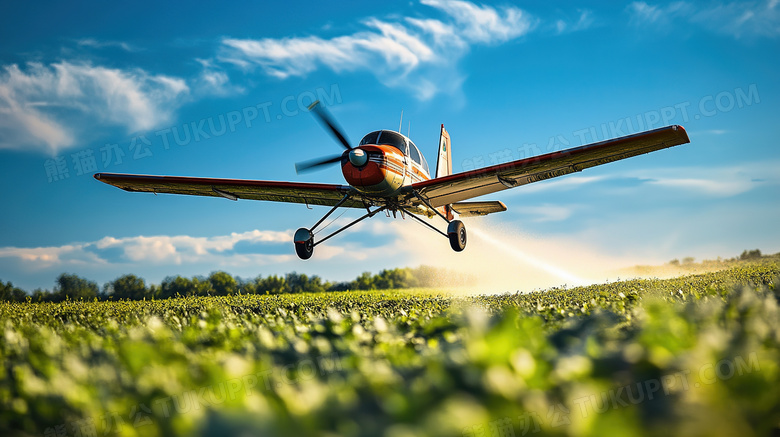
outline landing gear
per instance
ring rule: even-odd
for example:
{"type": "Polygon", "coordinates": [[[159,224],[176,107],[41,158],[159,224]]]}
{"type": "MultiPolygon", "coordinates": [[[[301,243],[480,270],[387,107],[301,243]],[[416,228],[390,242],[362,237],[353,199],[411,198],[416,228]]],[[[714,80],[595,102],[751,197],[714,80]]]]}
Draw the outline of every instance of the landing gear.
{"type": "Polygon", "coordinates": [[[305,228],[301,228],[296,231],[294,238],[294,243],[296,252],[299,258],[303,260],[309,259],[313,253],[314,244],[313,235],[311,231],[305,228]]]}
{"type": "Polygon", "coordinates": [[[467,242],[467,234],[464,224],[459,220],[450,220],[430,204],[427,199],[421,196],[415,190],[414,194],[428,207],[448,223],[447,234],[441,231],[431,224],[411,212],[402,206],[396,205],[391,206],[386,204],[373,210],[366,204],[367,213],[316,242],[314,240],[314,230],[328,217],[348,200],[352,193],[347,193],[342,199],[333,206],[331,210],[316,223],[311,229],[303,228],[298,229],[294,235],[294,244],[296,253],[300,259],[305,260],[312,258],[314,247],[363,220],[372,217],[378,213],[389,209],[395,213],[398,209],[402,212],[402,218],[404,213],[443,236],[448,238],[453,251],[460,252],[464,250],[467,242]]]}
{"type": "Polygon", "coordinates": [[[371,210],[366,205],[367,213],[316,242],[314,240],[314,230],[328,217],[338,208],[349,199],[351,193],[347,193],[339,202],[335,204],[329,212],[324,216],[310,229],[302,228],[298,229],[294,235],[294,242],[296,253],[300,259],[305,260],[311,258],[315,246],[325,241],[350,227],[367,218],[371,218],[378,213],[387,209],[387,205],[371,210]]]}
{"type": "Polygon", "coordinates": [[[467,242],[467,235],[465,226],[460,220],[454,220],[449,223],[447,233],[452,249],[457,252],[460,252],[464,250],[467,242]]]}
{"type": "Polygon", "coordinates": [[[459,220],[451,220],[446,217],[438,210],[432,206],[428,200],[417,191],[413,191],[413,194],[432,211],[448,223],[447,233],[446,234],[427,222],[406,210],[402,208],[400,209],[405,212],[410,216],[424,225],[444,236],[448,238],[453,251],[460,252],[464,250],[467,242],[467,235],[465,225],[459,220]]]}

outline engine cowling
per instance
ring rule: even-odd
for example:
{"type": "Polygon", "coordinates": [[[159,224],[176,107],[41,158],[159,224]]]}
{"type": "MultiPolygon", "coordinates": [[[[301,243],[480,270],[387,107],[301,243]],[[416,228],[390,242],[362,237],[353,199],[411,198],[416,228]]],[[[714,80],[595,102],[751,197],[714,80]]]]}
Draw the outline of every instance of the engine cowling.
{"type": "Polygon", "coordinates": [[[395,193],[403,186],[406,168],[404,155],[395,147],[382,145],[364,145],[350,151],[342,160],[342,170],[345,180],[352,186],[359,191],[366,194],[387,196],[395,193]]]}

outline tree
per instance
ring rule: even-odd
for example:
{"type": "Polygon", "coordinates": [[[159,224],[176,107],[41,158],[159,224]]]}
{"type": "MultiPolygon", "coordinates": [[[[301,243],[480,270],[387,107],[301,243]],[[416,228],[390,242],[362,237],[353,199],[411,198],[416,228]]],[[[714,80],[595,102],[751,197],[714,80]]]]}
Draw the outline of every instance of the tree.
{"type": "Polygon", "coordinates": [[[258,278],[247,280],[243,279],[239,277],[236,278],[237,288],[239,293],[244,294],[258,294],[258,285],[262,282],[261,276],[256,277],[258,278]]]}
{"type": "Polygon", "coordinates": [[[305,274],[300,274],[293,272],[286,275],[285,279],[288,286],[288,293],[301,293],[305,292],[312,293],[325,291],[325,287],[323,286],[321,278],[315,275],[310,278],[305,274]]]}
{"type": "Polygon", "coordinates": [[[217,272],[212,272],[208,278],[209,283],[213,294],[220,296],[232,295],[237,293],[238,287],[237,282],[233,276],[223,271],[215,271],[217,272]]]}
{"type": "Polygon", "coordinates": [[[370,290],[376,288],[374,284],[374,278],[370,272],[362,272],[354,282],[354,289],[361,290],[370,290]]]}
{"type": "Polygon", "coordinates": [[[272,294],[280,294],[288,292],[289,288],[285,277],[281,277],[276,275],[272,275],[263,279],[258,278],[258,283],[256,289],[257,293],[272,294]]]}
{"type": "Polygon", "coordinates": [[[758,249],[748,251],[748,250],[743,251],[739,258],[740,260],[744,260],[761,258],[762,256],[761,251],[758,249]]]}
{"type": "Polygon", "coordinates": [[[56,280],[54,289],[53,300],[60,301],[67,299],[80,300],[94,299],[98,296],[99,290],[97,283],[80,277],[74,274],[61,273],[56,280]]]}
{"type": "Polygon", "coordinates": [[[162,281],[161,285],[160,298],[185,297],[197,295],[197,288],[190,279],[178,275],[174,277],[170,276],[167,277],[162,281]]]}
{"type": "Polygon", "coordinates": [[[44,302],[52,300],[52,293],[47,290],[43,290],[37,287],[31,294],[31,302],[44,302]]]}
{"type": "Polygon", "coordinates": [[[407,268],[395,268],[397,269],[386,270],[382,270],[374,280],[374,288],[379,289],[411,288],[419,286],[419,280],[414,275],[411,269],[407,268]]]}
{"type": "Polygon", "coordinates": [[[4,283],[0,280],[0,300],[5,301],[12,301],[21,302],[26,300],[27,295],[23,290],[13,286],[11,282],[4,283]]]}
{"type": "Polygon", "coordinates": [[[118,278],[111,282],[105,284],[106,294],[116,299],[142,300],[142,299],[152,297],[147,288],[143,279],[132,274],[128,274],[118,278]]]}

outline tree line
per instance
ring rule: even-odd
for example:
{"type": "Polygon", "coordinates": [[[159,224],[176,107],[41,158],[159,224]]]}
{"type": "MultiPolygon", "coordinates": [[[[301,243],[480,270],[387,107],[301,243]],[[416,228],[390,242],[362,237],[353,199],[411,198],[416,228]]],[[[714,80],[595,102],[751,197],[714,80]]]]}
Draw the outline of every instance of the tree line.
{"type": "MultiPolygon", "coordinates": [[[[716,264],[724,262],[742,261],[759,259],[766,256],[758,249],[751,250],[745,250],[737,257],[723,260],[720,256],[715,260],[706,260],[702,261],[702,264],[707,265],[716,264]]],[[[681,260],[675,259],[668,262],[669,265],[676,266],[690,266],[695,264],[695,257],[686,257],[681,260]]],[[[773,256],[778,256],[780,254],[776,254],[773,256]]]]}
{"type": "Polygon", "coordinates": [[[366,271],[351,282],[329,282],[315,275],[311,276],[294,272],[283,275],[260,276],[246,280],[223,271],[212,272],[208,277],[196,276],[189,278],[181,276],[168,276],[159,284],[146,284],[144,279],[133,274],[126,274],[104,284],[102,289],[94,282],[75,274],[63,273],[58,276],[52,291],[39,289],[29,293],[0,279],[0,301],[33,302],[59,302],[67,300],[142,300],[197,296],[222,296],[238,294],[274,294],[297,293],[332,292],[352,290],[371,290],[468,285],[475,283],[475,278],[454,271],[426,266],[415,268],[399,268],[383,270],[376,275],[366,271]]]}

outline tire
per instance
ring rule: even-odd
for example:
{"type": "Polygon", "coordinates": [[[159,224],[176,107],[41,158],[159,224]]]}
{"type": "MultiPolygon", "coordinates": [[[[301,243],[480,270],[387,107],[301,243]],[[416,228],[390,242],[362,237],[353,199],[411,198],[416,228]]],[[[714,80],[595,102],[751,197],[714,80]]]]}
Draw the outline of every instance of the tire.
{"type": "Polygon", "coordinates": [[[295,249],[296,253],[300,259],[305,260],[309,259],[313,254],[313,237],[312,232],[305,228],[301,228],[296,231],[294,237],[294,241],[295,249]]]}
{"type": "Polygon", "coordinates": [[[449,223],[447,232],[451,247],[454,251],[459,252],[463,251],[465,249],[467,241],[467,235],[465,226],[460,220],[454,220],[449,223]]]}

